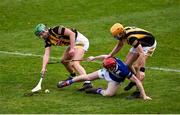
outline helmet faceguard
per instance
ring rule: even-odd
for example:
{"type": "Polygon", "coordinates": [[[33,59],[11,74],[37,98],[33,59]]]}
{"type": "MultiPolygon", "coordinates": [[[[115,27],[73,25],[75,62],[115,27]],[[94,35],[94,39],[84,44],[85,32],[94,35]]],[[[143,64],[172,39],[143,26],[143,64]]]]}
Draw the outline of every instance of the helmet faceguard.
{"type": "Polygon", "coordinates": [[[116,61],[114,57],[108,57],[110,58],[105,58],[103,61],[103,67],[107,69],[107,70],[111,70],[111,71],[115,69],[116,67],[116,61]]]}

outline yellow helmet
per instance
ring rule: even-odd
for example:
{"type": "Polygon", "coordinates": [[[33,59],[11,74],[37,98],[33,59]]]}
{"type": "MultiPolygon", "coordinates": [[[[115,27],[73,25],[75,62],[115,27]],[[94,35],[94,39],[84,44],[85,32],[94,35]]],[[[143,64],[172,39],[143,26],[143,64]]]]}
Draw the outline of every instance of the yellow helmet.
{"type": "Polygon", "coordinates": [[[116,35],[120,34],[124,32],[124,28],[122,24],[118,23],[115,23],[110,29],[110,31],[113,36],[118,36],[116,35]]]}

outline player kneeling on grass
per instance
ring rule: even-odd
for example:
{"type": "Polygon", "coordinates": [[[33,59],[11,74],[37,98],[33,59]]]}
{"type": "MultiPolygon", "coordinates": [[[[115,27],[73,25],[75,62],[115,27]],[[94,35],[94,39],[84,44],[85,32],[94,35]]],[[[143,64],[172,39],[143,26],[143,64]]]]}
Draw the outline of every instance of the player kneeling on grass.
{"type": "Polygon", "coordinates": [[[106,90],[104,90],[100,88],[92,88],[86,89],[86,93],[89,93],[100,94],[103,96],[114,96],[118,89],[118,86],[126,79],[124,78],[128,78],[130,81],[135,82],[139,90],[140,90],[141,96],[144,100],[151,100],[151,98],[146,95],[142,84],[141,83],[136,77],[135,75],[130,72],[127,65],[123,63],[120,59],[113,57],[106,58],[105,59],[106,55],[99,55],[101,56],[92,57],[94,56],[89,57],[89,61],[92,61],[96,59],[104,59],[103,62],[103,67],[105,68],[96,71],[92,73],[86,75],[82,75],[74,78],[70,80],[62,81],[59,82],[58,85],[59,88],[64,88],[62,87],[68,86],[75,82],[78,82],[88,80],[93,80],[103,78],[108,82],[108,86],[106,90]]]}

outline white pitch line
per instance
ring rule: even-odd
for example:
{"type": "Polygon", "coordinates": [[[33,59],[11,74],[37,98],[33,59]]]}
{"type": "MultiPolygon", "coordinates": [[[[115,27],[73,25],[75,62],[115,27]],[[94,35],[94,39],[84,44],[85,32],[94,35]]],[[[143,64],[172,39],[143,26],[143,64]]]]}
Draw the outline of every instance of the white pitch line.
{"type": "MultiPolygon", "coordinates": [[[[5,54],[14,55],[26,56],[35,57],[41,57],[41,58],[44,56],[35,54],[27,53],[14,52],[0,51],[1,54],[5,54]]],[[[170,72],[180,72],[180,70],[178,69],[165,68],[155,67],[145,67],[148,69],[156,70],[170,72]]],[[[52,59],[57,59],[55,60],[59,59],[58,60],[62,58],[53,57],[49,57],[52,59]]],[[[94,61],[92,62],[101,63],[98,61],[94,61]]]]}
{"type": "Polygon", "coordinates": [[[176,69],[165,68],[155,67],[145,67],[148,69],[157,70],[169,72],[180,72],[180,70],[176,69]]]}
{"type": "MultiPolygon", "coordinates": [[[[0,53],[4,54],[15,55],[25,56],[36,57],[41,57],[42,58],[44,56],[35,54],[27,53],[14,52],[0,51],[0,53]]],[[[52,59],[59,59],[61,58],[53,57],[49,57],[52,59]]]]}

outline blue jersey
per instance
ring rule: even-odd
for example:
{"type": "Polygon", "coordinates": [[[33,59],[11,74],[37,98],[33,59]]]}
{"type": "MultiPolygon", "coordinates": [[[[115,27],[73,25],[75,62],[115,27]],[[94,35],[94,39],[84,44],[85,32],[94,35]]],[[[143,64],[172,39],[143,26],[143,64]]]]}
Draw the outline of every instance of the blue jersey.
{"type": "Polygon", "coordinates": [[[132,72],[130,72],[127,65],[123,63],[120,59],[116,58],[115,59],[117,63],[116,65],[116,69],[112,71],[109,71],[109,75],[111,79],[117,82],[123,82],[127,76],[127,78],[130,78],[132,76],[132,72]]]}

